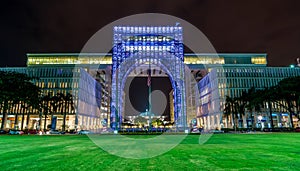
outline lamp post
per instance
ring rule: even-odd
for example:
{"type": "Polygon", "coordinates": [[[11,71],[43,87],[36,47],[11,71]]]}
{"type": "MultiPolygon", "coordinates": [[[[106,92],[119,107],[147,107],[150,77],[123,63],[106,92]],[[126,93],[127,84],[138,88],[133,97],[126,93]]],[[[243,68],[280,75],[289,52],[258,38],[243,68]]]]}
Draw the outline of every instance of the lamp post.
{"type": "Polygon", "coordinates": [[[149,58],[149,62],[148,77],[147,81],[148,89],[148,95],[149,107],[148,111],[149,121],[149,130],[152,131],[152,125],[151,112],[152,114],[151,105],[151,99],[152,101],[151,96],[151,90],[152,92],[151,87],[151,69],[150,60],[149,58]]]}
{"type": "Polygon", "coordinates": [[[261,130],[262,128],[262,123],[261,125],[262,116],[260,116],[262,115],[258,116],[259,123],[260,125],[261,130]]]}

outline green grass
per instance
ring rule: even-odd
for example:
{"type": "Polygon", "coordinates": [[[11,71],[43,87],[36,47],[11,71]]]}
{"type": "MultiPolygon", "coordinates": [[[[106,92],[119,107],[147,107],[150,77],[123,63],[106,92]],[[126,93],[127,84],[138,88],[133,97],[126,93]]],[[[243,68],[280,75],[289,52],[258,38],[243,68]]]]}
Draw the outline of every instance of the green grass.
{"type": "MultiPolygon", "coordinates": [[[[182,143],[166,153],[150,159],[127,159],[114,156],[104,151],[93,143],[87,136],[71,135],[46,136],[32,135],[13,136],[5,135],[0,135],[0,170],[5,171],[20,170],[24,171],[31,170],[51,171],[62,170],[107,170],[111,171],[116,170],[165,170],[169,171],[176,170],[257,170],[261,171],[264,170],[300,170],[300,134],[294,133],[265,133],[263,134],[215,134],[204,144],[198,144],[199,135],[188,135],[182,143]]],[[[147,135],[138,135],[142,137],[147,135]]]]}

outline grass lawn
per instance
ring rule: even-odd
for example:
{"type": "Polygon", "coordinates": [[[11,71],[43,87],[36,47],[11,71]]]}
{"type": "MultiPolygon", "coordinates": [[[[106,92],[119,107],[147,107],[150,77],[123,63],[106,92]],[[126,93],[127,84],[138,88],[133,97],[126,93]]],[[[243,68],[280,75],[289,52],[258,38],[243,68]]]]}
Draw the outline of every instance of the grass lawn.
{"type": "MultiPolygon", "coordinates": [[[[31,170],[51,171],[62,170],[107,170],[111,171],[116,170],[164,170],[168,171],[175,170],[240,170],[300,170],[300,133],[262,133],[260,134],[215,134],[204,144],[198,144],[199,135],[189,135],[177,146],[168,152],[153,158],[147,159],[128,159],[115,156],[104,151],[93,143],[86,135],[45,135],[41,136],[37,135],[0,135],[0,171],[9,171],[20,170],[24,171],[31,170]]],[[[144,136],[148,135],[139,135],[139,137],[144,136]]]]}

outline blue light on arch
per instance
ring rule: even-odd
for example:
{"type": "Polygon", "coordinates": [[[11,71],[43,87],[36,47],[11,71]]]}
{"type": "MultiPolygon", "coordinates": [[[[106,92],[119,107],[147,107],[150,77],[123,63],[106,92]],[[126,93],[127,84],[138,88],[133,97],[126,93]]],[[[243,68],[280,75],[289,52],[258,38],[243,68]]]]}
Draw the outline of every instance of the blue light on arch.
{"type": "Polygon", "coordinates": [[[174,115],[177,125],[186,126],[186,107],[185,100],[184,69],[184,63],[182,27],[178,26],[155,26],[151,27],[141,26],[136,27],[130,26],[116,26],[114,29],[113,41],[112,72],[111,117],[110,119],[112,128],[118,129],[120,125],[122,117],[122,107],[120,107],[122,102],[122,81],[124,77],[128,77],[124,73],[138,62],[142,57],[142,59],[146,58],[149,62],[154,59],[164,62],[165,67],[167,68],[168,74],[172,76],[171,83],[174,90],[174,115]]]}

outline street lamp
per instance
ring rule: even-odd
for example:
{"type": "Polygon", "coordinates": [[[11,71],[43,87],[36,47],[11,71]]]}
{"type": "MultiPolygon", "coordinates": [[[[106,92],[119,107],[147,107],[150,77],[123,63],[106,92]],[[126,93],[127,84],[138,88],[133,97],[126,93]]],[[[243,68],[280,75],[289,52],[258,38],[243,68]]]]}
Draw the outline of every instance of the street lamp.
{"type": "Polygon", "coordinates": [[[262,116],[258,116],[259,121],[263,120],[262,119],[262,116]]]}
{"type": "Polygon", "coordinates": [[[261,130],[263,127],[261,121],[263,117],[261,116],[262,115],[258,116],[258,118],[261,130]]]}

